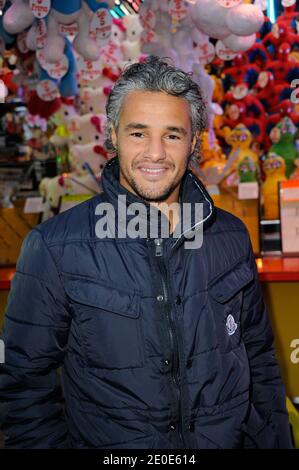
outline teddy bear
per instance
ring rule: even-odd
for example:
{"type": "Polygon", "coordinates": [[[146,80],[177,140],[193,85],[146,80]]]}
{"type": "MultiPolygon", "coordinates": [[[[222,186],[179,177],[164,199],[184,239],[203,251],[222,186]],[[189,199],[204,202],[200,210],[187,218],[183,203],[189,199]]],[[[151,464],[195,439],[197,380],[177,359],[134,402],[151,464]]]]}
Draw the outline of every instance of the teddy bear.
{"type": "Polygon", "coordinates": [[[286,173],[286,164],[284,158],[271,151],[263,162],[263,170],[266,178],[262,186],[262,190],[264,213],[264,219],[272,220],[279,218],[279,186],[278,186],[280,182],[287,180],[286,173]]]}

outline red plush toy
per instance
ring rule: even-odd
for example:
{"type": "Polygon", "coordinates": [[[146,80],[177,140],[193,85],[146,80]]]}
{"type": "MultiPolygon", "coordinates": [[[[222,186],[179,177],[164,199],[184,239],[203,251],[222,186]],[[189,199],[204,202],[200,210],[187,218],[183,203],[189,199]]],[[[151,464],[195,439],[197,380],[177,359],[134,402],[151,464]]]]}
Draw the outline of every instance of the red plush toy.
{"type": "Polygon", "coordinates": [[[45,119],[49,119],[54,113],[58,111],[61,105],[61,99],[57,98],[52,101],[45,102],[45,101],[40,99],[35,90],[29,93],[29,99],[27,104],[28,110],[32,115],[38,115],[45,119]]]}
{"type": "Polygon", "coordinates": [[[280,21],[275,23],[272,28],[272,31],[265,36],[262,41],[263,43],[274,57],[276,56],[279,50],[280,46],[284,43],[288,43],[292,49],[295,47],[299,47],[299,36],[293,32],[292,28],[288,25],[287,21],[280,20],[280,21]]]}
{"type": "Polygon", "coordinates": [[[268,62],[266,66],[266,70],[271,72],[275,76],[275,80],[276,84],[280,84],[286,82],[291,83],[293,79],[297,76],[299,70],[298,67],[298,63],[290,58],[291,48],[290,44],[286,43],[282,43],[279,47],[277,53],[277,58],[274,60],[268,62]]]}

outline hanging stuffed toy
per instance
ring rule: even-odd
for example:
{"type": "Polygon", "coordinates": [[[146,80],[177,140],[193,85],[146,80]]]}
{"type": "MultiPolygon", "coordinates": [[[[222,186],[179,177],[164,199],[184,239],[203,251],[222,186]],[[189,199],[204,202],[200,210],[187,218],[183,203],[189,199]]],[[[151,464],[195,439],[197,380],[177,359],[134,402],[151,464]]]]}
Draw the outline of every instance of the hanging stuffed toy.
{"type": "Polygon", "coordinates": [[[3,20],[3,24],[6,31],[10,34],[16,34],[21,33],[31,26],[35,18],[31,8],[30,8],[28,0],[11,0],[10,2],[11,4],[4,14],[3,20]]]}
{"type": "Polygon", "coordinates": [[[108,14],[108,6],[106,2],[98,2],[91,0],[84,2],[81,0],[65,0],[62,2],[59,0],[52,0],[50,13],[47,18],[48,37],[44,51],[47,62],[52,63],[59,62],[62,58],[64,50],[64,41],[59,29],[59,25],[70,25],[77,22],[78,27],[78,31],[73,42],[74,49],[83,57],[87,60],[97,60],[100,56],[100,52],[101,48],[98,44],[97,40],[90,35],[91,17],[101,7],[106,9],[108,14]]]}

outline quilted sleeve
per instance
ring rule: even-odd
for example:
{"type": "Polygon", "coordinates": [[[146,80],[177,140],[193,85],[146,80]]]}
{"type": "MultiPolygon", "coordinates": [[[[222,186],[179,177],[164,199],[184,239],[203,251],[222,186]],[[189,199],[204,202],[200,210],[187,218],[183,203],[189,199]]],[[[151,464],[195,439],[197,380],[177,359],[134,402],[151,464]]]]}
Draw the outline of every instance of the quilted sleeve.
{"type": "Polygon", "coordinates": [[[62,365],[67,345],[70,318],[67,302],[55,263],[40,231],[36,228],[31,231],[24,240],[12,283],[5,314],[4,327],[2,337],[5,349],[4,363],[0,365],[0,421],[6,448],[62,448],[68,446],[67,429],[65,418],[63,397],[58,368],[62,365]]]}
{"type": "Polygon", "coordinates": [[[292,444],[287,410],[286,409],[286,398],[285,389],[282,381],[278,364],[275,356],[273,331],[269,319],[267,309],[264,302],[256,264],[248,233],[246,232],[246,239],[247,253],[250,266],[254,273],[254,280],[247,289],[245,293],[242,317],[242,328],[244,341],[248,356],[251,374],[252,387],[251,388],[251,399],[256,409],[260,416],[269,422],[275,430],[276,434],[276,448],[292,448],[292,444]]]}

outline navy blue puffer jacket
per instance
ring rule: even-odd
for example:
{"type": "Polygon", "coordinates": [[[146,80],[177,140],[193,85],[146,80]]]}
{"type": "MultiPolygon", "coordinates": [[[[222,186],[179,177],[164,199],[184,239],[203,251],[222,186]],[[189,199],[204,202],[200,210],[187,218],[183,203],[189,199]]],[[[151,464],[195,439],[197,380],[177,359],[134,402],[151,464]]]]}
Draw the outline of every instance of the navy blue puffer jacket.
{"type": "Polygon", "coordinates": [[[260,448],[290,448],[291,444],[284,389],[273,349],[273,336],[264,304],[248,233],[242,222],[231,214],[216,208],[200,182],[187,169],[181,185],[181,202],[203,203],[204,227],[202,248],[184,249],[185,236],[160,240],[149,238],[98,238],[94,232],[98,217],[96,208],[100,202],[112,202],[117,213],[117,196],[126,194],[128,203],[142,201],[119,185],[118,159],[112,159],[106,165],[103,176],[103,193],[39,225],[30,232],[23,244],[7,305],[3,337],[5,344],[5,364],[0,365],[1,418],[6,448],[88,448],[203,449],[255,447],[260,448]]]}

